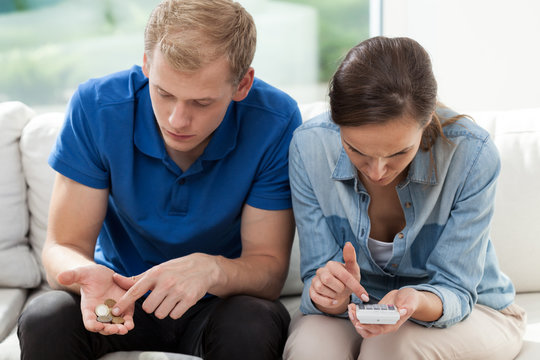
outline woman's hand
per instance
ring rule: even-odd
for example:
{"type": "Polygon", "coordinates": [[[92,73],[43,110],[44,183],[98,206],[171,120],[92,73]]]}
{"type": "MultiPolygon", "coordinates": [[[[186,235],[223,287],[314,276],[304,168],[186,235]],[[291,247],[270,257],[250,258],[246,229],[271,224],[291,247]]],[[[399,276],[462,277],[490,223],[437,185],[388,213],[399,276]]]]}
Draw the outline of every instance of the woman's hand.
{"type": "Polygon", "coordinates": [[[349,318],[355,327],[356,331],[364,338],[368,338],[396,331],[405,323],[418,308],[421,300],[422,294],[418,291],[412,288],[403,288],[399,290],[392,290],[381,299],[380,304],[395,305],[400,314],[400,318],[396,324],[364,324],[359,321],[356,316],[356,305],[351,303],[348,307],[349,318]]]}
{"type": "Polygon", "coordinates": [[[326,313],[333,314],[340,314],[345,312],[350,301],[350,296],[353,292],[365,302],[369,301],[369,297],[366,291],[360,284],[360,269],[357,262],[355,249],[350,242],[347,242],[343,249],[343,255],[344,263],[334,261],[330,261],[323,267],[319,268],[312,280],[309,292],[312,302],[316,305],[318,309],[326,313]]]}

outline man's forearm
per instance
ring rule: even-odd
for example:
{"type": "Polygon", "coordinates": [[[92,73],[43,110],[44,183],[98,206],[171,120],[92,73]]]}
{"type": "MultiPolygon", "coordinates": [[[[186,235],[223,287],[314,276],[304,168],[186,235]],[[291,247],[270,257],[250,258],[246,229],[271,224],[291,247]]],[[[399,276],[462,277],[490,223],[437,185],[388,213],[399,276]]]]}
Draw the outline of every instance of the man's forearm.
{"type": "Polygon", "coordinates": [[[58,282],[57,277],[61,272],[85,265],[94,264],[94,261],[90,258],[82,254],[82,252],[75,248],[64,245],[52,244],[48,245],[47,242],[44,247],[42,255],[43,263],[46,272],[48,284],[54,289],[64,289],[76,293],[80,293],[79,285],[75,284],[68,286],[64,286],[58,282]]]}
{"type": "Polygon", "coordinates": [[[215,257],[216,268],[214,285],[208,291],[216,296],[225,297],[237,294],[245,294],[273,300],[278,299],[285,280],[288,268],[288,264],[269,255],[252,255],[234,259],[230,259],[220,256],[215,257]]]}

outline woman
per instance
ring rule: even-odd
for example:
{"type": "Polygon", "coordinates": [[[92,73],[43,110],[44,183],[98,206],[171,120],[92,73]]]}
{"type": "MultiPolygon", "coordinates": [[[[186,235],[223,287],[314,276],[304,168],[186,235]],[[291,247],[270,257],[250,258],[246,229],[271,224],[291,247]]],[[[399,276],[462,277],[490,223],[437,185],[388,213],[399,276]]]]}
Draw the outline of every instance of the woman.
{"type": "Polygon", "coordinates": [[[290,359],[510,359],[520,351],[526,321],[524,311],[513,303],[515,292],[510,279],[501,272],[489,235],[489,227],[493,212],[496,181],[500,170],[498,153],[487,132],[468,120],[437,104],[437,87],[428,53],[412,39],[376,37],[362,42],[349,52],[333,77],[330,89],[330,112],[307,122],[296,131],[290,149],[290,178],[301,253],[301,272],[304,283],[300,313],[293,319],[284,357],[290,359]],[[362,302],[392,304],[399,310],[399,320],[394,324],[363,324],[356,317],[356,305],[362,302]]]}

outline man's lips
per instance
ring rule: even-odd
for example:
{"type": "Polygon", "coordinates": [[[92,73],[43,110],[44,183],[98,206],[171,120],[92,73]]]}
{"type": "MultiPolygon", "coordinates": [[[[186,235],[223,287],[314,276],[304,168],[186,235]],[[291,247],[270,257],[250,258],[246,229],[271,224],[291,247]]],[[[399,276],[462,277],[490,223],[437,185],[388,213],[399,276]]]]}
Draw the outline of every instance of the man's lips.
{"type": "Polygon", "coordinates": [[[177,134],[167,130],[167,134],[172,137],[176,139],[182,140],[186,140],[191,138],[195,136],[195,135],[177,134]]]}

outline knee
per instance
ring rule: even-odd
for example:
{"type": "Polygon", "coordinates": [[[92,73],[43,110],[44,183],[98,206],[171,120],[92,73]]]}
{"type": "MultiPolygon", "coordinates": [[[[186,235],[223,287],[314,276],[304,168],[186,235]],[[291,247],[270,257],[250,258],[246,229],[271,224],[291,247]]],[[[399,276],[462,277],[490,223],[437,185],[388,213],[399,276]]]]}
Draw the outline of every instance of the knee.
{"type": "Polygon", "coordinates": [[[78,301],[75,296],[63,291],[49,291],[37,297],[30,302],[20,316],[18,322],[18,330],[19,336],[24,338],[33,337],[38,339],[45,334],[48,336],[56,329],[60,329],[64,332],[68,331],[65,320],[67,318],[82,322],[80,308],[78,301]]]}
{"type": "Polygon", "coordinates": [[[205,358],[212,359],[224,358],[226,353],[231,358],[254,359],[273,359],[281,357],[282,350],[286,339],[290,317],[286,309],[279,303],[248,296],[236,296],[221,301],[213,311],[205,331],[204,338],[205,358]]]}
{"type": "Polygon", "coordinates": [[[215,310],[212,317],[213,322],[225,331],[228,331],[227,327],[234,327],[235,331],[243,332],[249,335],[264,333],[269,330],[286,335],[290,320],[290,316],[281,303],[271,301],[249,296],[235,296],[223,301],[215,310]]]}
{"type": "Polygon", "coordinates": [[[357,334],[349,320],[340,318],[321,315],[304,315],[297,313],[294,317],[290,327],[290,332],[284,350],[283,359],[300,360],[333,359],[353,360],[357,358],[361,342],[361,337],[357,334]]]}
{"type": "Polygon", "coordinates": [[[401,328],[396,332],[379,336],[372,338],[368,338],[363,340],[358,360],[365,360],[377,358],[392,359],[421,359],[426,358],[425,354],[423,350],[426,344],[422,340],[414,336],[410,336],[414,334],[406,329],[401,328]]]}

